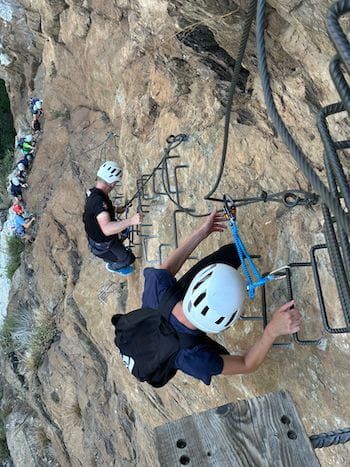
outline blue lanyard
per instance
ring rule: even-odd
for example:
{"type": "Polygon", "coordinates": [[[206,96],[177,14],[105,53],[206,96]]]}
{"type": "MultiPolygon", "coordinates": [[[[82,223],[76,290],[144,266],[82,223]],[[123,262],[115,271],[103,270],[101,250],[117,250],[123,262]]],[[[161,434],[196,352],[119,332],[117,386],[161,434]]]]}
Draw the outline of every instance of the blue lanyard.
{"type": "Polygon", "coordinates": [[[264,277],[262,277],[255,266],[253,261],[246,249],[239,235],[238,227],[236,221],[236,207],[232,198],[228,195],[224,195],[224,209],[227,217],[230,223],[235,245],[241,262],[242,269],[246,278],[247,288],[250,299],[254,299],[256,288],[263,285],[272,280],[278,279],[271,273],[264,277]],[[253,283],[252,274],[255,280],[253,283]],[[250,268],[251,272],[249,271],[248,267],[250,268]]]}
{"type": "Polygon", "coordinates": [[[255,293],[256,288],[265,284],[270,281],[275,279],[275,277],[269,275],[263,278],[258,271],[252,259],[246,249],[239,235],[238,227],[236,221],[230,216],[230,222],[233,236],[234,240],[241,263],[242,269],[245,275],[247,284],[247,288],[250,299],[254,299],[255,293]],[[251,273],[248,268],[248,265],[251,270],[253,275],[256,280],[253,282],[251,273]]]}

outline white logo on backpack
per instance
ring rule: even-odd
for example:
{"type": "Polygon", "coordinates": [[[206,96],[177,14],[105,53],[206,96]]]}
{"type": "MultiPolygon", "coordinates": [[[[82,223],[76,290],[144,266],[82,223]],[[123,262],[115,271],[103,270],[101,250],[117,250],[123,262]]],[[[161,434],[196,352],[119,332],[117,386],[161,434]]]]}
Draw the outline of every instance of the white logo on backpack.
{"type": "Polygon", "coordinates": [[[124,366],[131,372],[129,373],[131,373],[135,364],[135,362],[133,358],[125,355],[121,354],[124,366]]]}

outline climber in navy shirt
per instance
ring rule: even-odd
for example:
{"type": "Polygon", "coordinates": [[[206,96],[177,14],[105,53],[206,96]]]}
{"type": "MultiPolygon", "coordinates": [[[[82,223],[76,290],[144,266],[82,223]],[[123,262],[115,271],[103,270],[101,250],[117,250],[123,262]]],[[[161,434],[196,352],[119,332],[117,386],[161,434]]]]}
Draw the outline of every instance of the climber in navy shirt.
{"type": "MultiPolygon", "coordinates": [[[[169,323],[179,332],[202,336],[206,333],[217,333],[229,328],[240,316],[246,291],[243,282],[237,269],[241,264],[234,244],[225,245],[193,266],[178,282],[175,277],[185,261],[191,254],[198,244],[212,233],[225,231],[225,216],[214,211],[201,227],[193,232],[169,257],[159,268],[145,268],[144,273],[144,290],[142,298],[142,307],[157,309],[164,294],[176,285],[183,290],[183,300],[175,304],[170,316],[169,323]]],[[[287,303],[277,310],[261,336],[249,351],[244,355],[229,355],[226,349],[220,345],[216,348],[208,344],[200,344],[190,348],[180,349],[176,356],[174,367],[208,384],[213,376],[222,374],[226,375],[250,373],[256,371],[264,360],[275,339],[279,336],[299,331],[301,316],[293,301],[287,303]]]]}

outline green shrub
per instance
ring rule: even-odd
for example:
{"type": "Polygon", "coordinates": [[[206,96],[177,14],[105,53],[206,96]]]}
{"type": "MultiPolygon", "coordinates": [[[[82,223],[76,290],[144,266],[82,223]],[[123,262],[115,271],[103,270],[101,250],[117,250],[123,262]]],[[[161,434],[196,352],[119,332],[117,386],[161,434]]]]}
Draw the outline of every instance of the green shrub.
{"type": "Polygon", "coordinates": [[[10,103],[5,84],[4,80],[0,79],[0,158],[9,149],[13,149],[14,145],[15,132],[13,122],[13,117],[11,112],[10,103]]]}
{"type": "Polygon", "coordinates": [[[0,332],[0,341],[3,348],[7,353],[16,352],[19,359],[28,348],[32,338],[33,330],[35,325],[34,320],[34,315],[32,311],[19,305],[15,310],[5,316],[0,332]]]}
{"type": "Polygon", "coordinates": [[[15,132],[13,124],[13,119],[11,111],[10,104],[6,89],[5,82],[0,79],[0,202],[3,208],[9,206],[9,199],[6,188],[7,177],[12,168],[14,147],[15,132]]]}
{"type": "Polygon", "coordinates": [[[54,317],[47,313],[45,317],[40,323],[35,323],[28,348],[27,365],[33,369],[37,369],[39,367],[43,357],[49,348],[55,337],[57,333],[56,323],[55,325],[54,317]],[[28,358],[29,354],[31,358],[28,358]]]}
{"type": "Polygon", "coordinates": [[[0,411],[0,462],[4,461],[10,457],[10,455],[7,444],[6,439],[6,435],[4,421],[4,420],[0,411]]]}
{"type": "Polygon", "coordinates": [[[20,265],[21,259],[21,254],[24,250],[25,245],[22,240],[18,237],[14,236],[10,236],[7,240],[7,244],[9,259],[6,268],[6,274],[9,279],[13,279],[12,278],[15,272],[20,265]]]}
{"type": "Polygon", "coordinates": [[[0,161],[1,170],[1,174],[0,176],[2,181],[7,179],[8,174],[10,173],[12,169],[14,156],[13,151],[14,150],[7,149],[0,161]]]}
{"type": "Polygon", "coordinates": [[[7,314],[4,318],[1,329],[0,330],[0,341],[2,346],[6,351],[10,351],[14,350],[13,335],[16,329],[18,322],[16,315],[12,313],[11,315],[7,314]]]}
{"type": "MultiPolygon", "coordinates": [[[[6,437],[5,422],[6,418],[5,414],[3,410],[0,410],[0,462],[4,461],[5,460],[10,457],[10,455],[7,444],[6,437]]],[[[2,400],[3,394],[2,387],[1,389],[0,397],[0,401],[2,400]]]]}
{"type": "Polygon", "coordinates": [[[1,462],[7,459],[10,455],[7,444],[6,437],[5,422],[5,418],[6,418],[3,412],[3,411],[0,410],[0,462],[1,462]]]}
{"type": "Polygon", "coordinates": [[[13,154],[13,150],[6,150],[5,154],[0,159],[0,201],[5,205],[10,206],[10,197],[7,191],[7,178],[10,172],[12,171],[14,155],[13,154]]]}
{"type": "Polygon", "coordinates": [[[50,347],[57,334],[57,329],[54,317],[51,313],[45,310],[37,310],[36,312],[18,307],[13,313],[5,316],[0,332],[0,342],[2,347],[6,353],[15,352],[18,358],[26,369],[30,371],[35,371],[40,365],[44,355],[50,347]]]}

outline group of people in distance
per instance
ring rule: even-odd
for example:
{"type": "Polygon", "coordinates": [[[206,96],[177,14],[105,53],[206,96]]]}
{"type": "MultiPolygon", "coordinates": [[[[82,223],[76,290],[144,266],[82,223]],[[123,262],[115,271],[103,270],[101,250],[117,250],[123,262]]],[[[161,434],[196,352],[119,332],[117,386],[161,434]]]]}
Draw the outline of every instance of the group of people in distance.
{"type": "Polygon", "coordinates": [[[37,140],[41,130],[41,126],[40,119],[43,114],[42,105],[43,101],[39,98],[31,97],[28,102],[32,118],[31,125],[31,133],[17,139],[16,145],[20,154],[9,180],[9,192],[13,198],[12,210],[14,211],[13,232],[15,235],[23,240],[32,241],[32,236],[28,234],[28,230],[35,220],[35,217],[26,215],[23,198],[23,189],[28,188],[27,178],[35,153],[35,148],[37,140]]]}
{"type": "MultiPolygon", "coordinates": [[[[141,308],[122,315],[113,315],[112,323],[115,328],[115,343],[118,348],[125,366],[140,381],[145,381],[155,387],[160,387],[166,384],[179,370],[210,385],[213,376],[242,374],[254,372],[261,366],[276,337],[300,331],[301,315],[292,301],[280,306],[274,314],[260,337],[250,349],[242,355],[230,355],[227,349],[208,337],[206,333],[215,334],[229,329],[240,317],[247,292],[245,284],[238,270],[241,263],[234,243],[228,244],[202,259],[179,279],[175,278],[186,260],[200,243],[214,233],[226,230],[226,217],[214,209],[207,219],[182,242],[158,268],[149,267],[144,269],[144,283],[141,308]]],[[[122,170],[116,161],[107,161],[98,169],[96,185],[88,191],[83,217],[89,248],[92,253],[105,261],[107,270],[122,276],[133,275],[135,257],[131,251],[123,245],[127,229],[143,222],[142,213],[137,213],[125,220],[116,220],[124,208],[114,206],[108,195],[122,178],[122,170]]]]}

